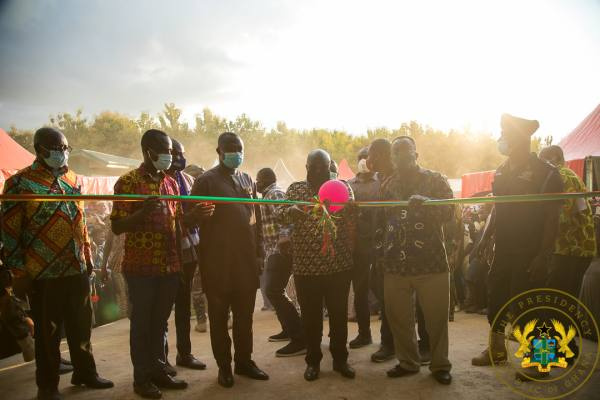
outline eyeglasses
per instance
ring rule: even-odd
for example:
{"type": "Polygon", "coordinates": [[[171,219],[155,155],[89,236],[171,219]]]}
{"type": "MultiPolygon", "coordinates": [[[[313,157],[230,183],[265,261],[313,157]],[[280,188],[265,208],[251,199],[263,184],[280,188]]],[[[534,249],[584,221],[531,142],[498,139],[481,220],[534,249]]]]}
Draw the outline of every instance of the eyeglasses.
{"type": "Polygon", "coordinates": [[[67,145],[58,145],[49,147],[44,146],[40,146],[46,150],[51,151],[64,151],[69,153],[72,152],[72,147],[67,145]]]}

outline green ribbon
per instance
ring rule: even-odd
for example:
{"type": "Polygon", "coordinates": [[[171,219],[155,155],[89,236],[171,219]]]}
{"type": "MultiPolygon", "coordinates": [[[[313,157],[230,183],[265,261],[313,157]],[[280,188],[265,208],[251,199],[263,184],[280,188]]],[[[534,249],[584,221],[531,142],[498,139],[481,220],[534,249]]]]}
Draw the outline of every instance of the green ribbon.
{"type": "MultiPolygon", "coordinates": [[[[134,194],[112,195],[94,195],[38,194],[0,194],[0,201],[141,201],[152,199],[172,201],[255,204],[290,205],[313,206],[318,202],[314,201],[280,200],[207,196],[158,195],[140,195],[134,194]]],[[[600,190],[591,192],[563,193],[515,195],[461,198],[443,199],[433,199],[424,201],[423,205],[428,206],[463,204],[540,202],[564,200],[580,198],[600,197],[600,190]]],[[[351,202],[360,207],[375,207],[408,206],[408,201],[357,201],[351,202]]],[[[341,203],[331,202],[330,205],[345,205],[347,202],[341,203]]]]}

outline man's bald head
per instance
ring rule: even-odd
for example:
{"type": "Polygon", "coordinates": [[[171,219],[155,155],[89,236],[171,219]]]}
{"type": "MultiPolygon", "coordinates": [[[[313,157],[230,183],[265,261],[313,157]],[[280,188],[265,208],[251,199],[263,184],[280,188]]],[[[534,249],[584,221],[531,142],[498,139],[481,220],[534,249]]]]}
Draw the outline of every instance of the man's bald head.
{"type": "Polygon", "coordinates": [[[46,158],[50,157],[50,151],[64,151],[68,149],[68,142],[64,134],[58,129],[51,127],[44,127],[37,130],[34,135],[34,147],[38,160],[42,160],[46,158]]]}
{"type": "Polygon", "coordinates": [[[331,162],[331,158],[328,152],[324,150],[320,149],[316,149],[308,153],[307,162],[307,170],[310,166],[319,167],[323,167],[329,171],[329,169],[331,162]]]}
{"type": "Polygon", "coordinates": [[[185,153],[185,148],[183,144],[177,140],[173,138],[171,138],[172,142],[172,146],[173,152],[184,153],[185,153]]]}
{"type": "Polygon", "coordinates": [[[562,148],[556,145],[551,145],[541,150],[539,156],[542,160],[546,161],[556,166],[561,166],[565,164],[564,154],[562,148]]]}
{"type": "Polygon", "coordinates": [[[313,190],[317,192],[323,183],[330,179],[330,174],[331,158],[328,152],[321,149],[317,149],[312,151],[308,154],[306,166],[307,172],[307,180],[313,190]]]}

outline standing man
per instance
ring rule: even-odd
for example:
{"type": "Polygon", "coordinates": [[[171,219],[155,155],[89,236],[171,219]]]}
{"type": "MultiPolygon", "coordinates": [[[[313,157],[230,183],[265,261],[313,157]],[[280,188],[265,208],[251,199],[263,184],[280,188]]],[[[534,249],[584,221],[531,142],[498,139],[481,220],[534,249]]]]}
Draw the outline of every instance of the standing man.
{"type": "MultiPolygon", "coordinates": [[[[355,370],[347,363],[348,353],[346,346],[347,338],[347,319],[348,297],[352,265],[352,245],[349,232],[353,221],[354,213],[349,206],[337,213],[335,223],[337,227],[337,234],[331,238],[333,250],[323,251],[323,230],[318,220],[298,206],[285,206],[279,210],[283,223],[293,224],[292,245],[293,273],[299,300],[307,347],[305,378],[309,382],[319,378],[320,364],[322,358],[321,345],[323,326],[323,304],[327,307],[329,316],[330,336],[330,348],[333,358],[333,369],[345,377],[351,379],[355,378],[355,370]]],[[[295,182],[288,188],[286,196],[289,200],[304,201],[312,201],[322,185],[330,179],[330,168],[331,158],[326,151],[318,149],[310,152],[307,159],[307,177],[305,181],[295,182]]],[[[347,186],[350,193],[350,200],[354,199],[351,187],[347,186]]]]}
{"type": "MultiPolygon", "coordinates": [[[[547,278],[547,266],[555,248],[561,202],[497,203],[494,208],[489,225],[481,241],[485,241],[488,234],[495,234],[495,254],[488,278],[488,321],[491,326],[499,310],[513,297],[527,290],[545,286],[547,278]]],[[[538,121],[524,119],[505,114],[501,118],[501,136],[498,142],[499,152],[509,158],[496,171],[493,184],[493,192],[494,196],[551,193],[560,193],[563,189],[563,183],[557,169],[530,152],[531,135],[540,127],[538,121]]],[[[479,356],[472,359],[472,365],[485,366],[505,361],[507,357],[504,332],[497,331],[490,334],[490,348],[484,350],[479,356]]]]}
{"type": "MultiPolygon", "coordinates": [[[[207,366],[191,354],[190,330],[191,308],[191,296],[192,284],[198,265],[198,255],[196,249],[199,243],[199,232],[197,227],[187,228],[182,227],[181,244],[181,253],[182,269],[180,273],[180,282],[175,302],[175,319],[177,342],[177,348],[176,365],[197,370],[204,370],[207,366]]],[[[195,178],[182,171],[186,167],[185,148],[179,141],[171,138],[173,147],[172,154],[173,159],[171,166],[166,173],[176,181],[181,195],[189,195],[195,178]]],[[[193,209],[192,203],[182,202],[181,205],[185,215],[193,209]]],[[[169,348],[165,345],[165,354],[169,348]]]]}
{"type": "MultiPolygon", "coordinates": [[[[591,262],[592,258],[596,256],[596,237],[591,206],[586,198],[581,198],[565,200],[561,209],[559,217],[558,231],[553,252],[548,275],[547,287],[562,290],[575,297],[579,296],[583,278],[591,262]]],[[[565,166],[564,154],[560,147],[554,145],[543,149],[540,153],[540,158],[557,167],[564,186],[563,192],[570,193],[585,192],[586,188],[583,182],[572,170],[565,166]]]]}
{"type": "MultiPolygon", "coordinates": [[[[279,334],[271,336],[268,340],[273,341],[282,337],[291,341],[287,345],[276,351],[276,357],[286,357],[306,354],[306,348],[300,316],[294,305],[284,292],[292,272],[292,258],[289,250],[290,240],[290,227],[280,224],[275,213],[279,206],[264,203],[261,207],[263,240],[266,260],[266,269],[263,273],[266,281],[266,294],[274,308],[283,331],[279,334]]],[[[256,180],[257,191],[262,194],[263,198],[269,200],[280,200],[285,199],[285,192],[277,186],[277,179],[274,171],[269,168],[263,168],[258,172],[256,180]]]]}
{"type": "Polygon", "coordinates": [[[393,334],[398,365],[387,373],[389,377],[396,378],[416,373],[420,370],[421,362],[415,330],[415,295],[423,313],[431,349],[431,362],[430,369],[435,379],[442,384],[450,384],[452,379],[450,374],[451,364],[448,358],[448,324],[450,293],[449,268],[444,243],[443,224],[452,217],[452,206],[424,207],[423,202],[430,199],[444,199],[453,197],[453,193],[445,177],[436,172],[424,169],[417,164],[418,155],[414,140],[407,136],[401,136],[392,142],[392,160],[395,172],[382,186],[382,200],[408,200],[409,207],[386,207],[380,225],[385,233],[383,238],[384,290],[386,311],[393,334]]]}
{"type": "MultiPolygon", "coordinates": [[[[233,332],[235,373],[259,380],[268,380],[268,375],[257,367],[251,358],[253,347],[252,323],[256,296],[263,259],[261,223],[259,206],[241,203],[217,204],[213,216],[200,224],[200,261],[203,287],[207,298],[210,327],[211,346],[219,368],[218,383],[224,387],[232,387],[234,383],[231,367],[231,339],[228,333],[228,318],[230,308],[233,313],[233,332]]],[[[219,165],[207,171],[195,181],[191,195],[228,197],[249,199],[257,198],[255,185],[250,176],[238,170],[243,161],[244,143],[236,133],[226,132],[219,135],[217,152],[219,157],[219,165]]]]}
{"type": "MultiPolygon", "coordinates": [[[[385,311],[385,303],[383,287],[383,277],[384,273],[382,265],[382,260],[383,250],[382,243],[374,243],[375,253],[375,264],[371,270],[371,275],[370,279],[372,290],[377,298],[381,308],[381,321],[380,330],[381,342],[379,350],[371,355],[372,362],[381,363],[393,359],[395,355],[393,335],[392,334],[385,311]]],[[[380,187],[383,182],[393,174],[393,166],[391,160],[391,144],[387,139],[381,138],[373,141],[368,149],[367,168],[376,173],[377,182],[379,186],[377,199],[379,200],[381,195],[380,191],[380,187]]],[[[375,218],[378,219],[378,214],[384,211],[381,209],[375,209],[375,218]]],[[[372,233],[375,237],[375,227],[372,233]]]]}
{"type": "MultiPolygon", "coordinates": [[[[187,382],[173,378],[166,373],[164,338],[168,319],[175,300],[179,283],[181,266],[180,241],[181,233],[179,227],[182,212],[180,202],[150,199],[143,202],[114,202],[111,218],[113,231],[116,235],[126,233],[122,270],[127,282],[131,306],[130,319],[131,323],[130,334],[131,357],[134,369],[134,391],[144,398],[161,398],[162,394],[159,388],[174,389],[185,389],[187,382]]],[[[114,194],[179,195],[179,190],[176,181],[164,172],[170,168],[172,161],[172,142],[167,134],[159,130],[151,129],[142,134],[141,147],[144,160],[140,167],[120,177],[114,188],[114,194]]],[[[210,205],[198,205],[187,217],[194,221],[210,215],[213,209],[210,205]]]]}
{"type": "MultiPolygon", "coordinates": [[[[363,208],[359,210],[357,231],[358,235],[354,256],[354,264],[352,272],[352,284],[354,292],[354,305],[358,327],[358,336],[349,342],[350,349],[363,347],[372,343],[370,324],[369,290],[370,290],[369,279],[371,268],[374,263],[374,250],[374,209],[363,208]]],[[[363,147],[358,154],[358,174],[348,182],[354,193],[357,201],[378,200],[380,184],[376,177],[374,172],[367,167],[368,149],[363,147]]]]}
{"type": "MultiPolygon", "coordinates": [[[[57,400],[62,398],[58,391],[59,376],[61,328],[63,323],[73,366],[72,384],[101,389],[113,387],[113,383],[98,376],[90,342],[92,323],[89,276],[93,269],[90,242],[87,231],[83,203],[79,201],[26,202],[2,201],[2,227],[3,259],[15,278],[31,291],[30,296],[35,332],[36,380],[39,400],[57,400]]],[[[8,179],[4,187],[4,194],[81,194],[75,173],[68,169],[68,157],[71,149],[64,134],[57,129],[46,127],[37,130],[34,136],[35,160],[32,165],[20,171],[8,179]]]]}

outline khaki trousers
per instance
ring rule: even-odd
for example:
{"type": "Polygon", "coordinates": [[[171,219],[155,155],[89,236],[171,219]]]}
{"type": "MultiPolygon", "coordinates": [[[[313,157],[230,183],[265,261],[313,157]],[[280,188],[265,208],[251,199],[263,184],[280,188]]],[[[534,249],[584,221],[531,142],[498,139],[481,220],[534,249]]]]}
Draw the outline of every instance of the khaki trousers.
{"type": "Polygon", "coordinates": [[[412,371],[418,371],[421,365],[415,328],[415,308],[414,293],[416,295],[424,315],[426,329],[429,335],[431,351],[430,371],[450,371],[452,365],[448,359],[448,322],[450,287],[448,272],[413,276],[384,273],[384,299],[386,315],[393,335],[396,355],[402,368],[412,371]]]}

